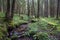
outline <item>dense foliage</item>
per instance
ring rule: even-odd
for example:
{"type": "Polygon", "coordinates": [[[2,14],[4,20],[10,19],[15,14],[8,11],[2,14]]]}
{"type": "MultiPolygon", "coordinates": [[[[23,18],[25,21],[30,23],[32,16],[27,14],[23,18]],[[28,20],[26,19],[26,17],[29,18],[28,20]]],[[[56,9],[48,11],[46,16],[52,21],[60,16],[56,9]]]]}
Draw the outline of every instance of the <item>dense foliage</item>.
{"type": "MultiPolygon", "coordinates": [[[[49,40],[53,38],[48,38],[51,36],[53,36],[59,34],[60,30],[59,27],[60,29],[59,20],[55,20],[54,18],[42,18],[42,17],[38,19],[39,18],[32,17],[30,20],[36,21],[34,22],[30,22],[29,24],[28,20],[29,22],[29,19],[28,16],[24,15],[18,16],[19,15],[14,15],[13,19],[10,24],[12,27],[16,27],[17,24],[17,26],[24,23],[28,23],[28,30],[22,35],[25,36],[32,36],[34,40],[49,40]],[[47,19],[47,20],[46,21],[46,19],[47,19]]],[[[3,38],[6,40],[6,39],[9,40],[11,40],[7,37],[8,36],[7,31],[7,29],[6,22],[2,22],[1,24],[0,22],[0,39],[4,39],[3,38]]],[[[3,18],[1,19],[0,20],[3,21],[4,21],[5,18],[1,17],[4,16],[3,14],[0,18],[3,18]]],[[[17,38],[19,36],[17,36],[13,34],[12,38],[17,38]]],[[[54,40],[54,37],[53,39],[54,40]]]]}

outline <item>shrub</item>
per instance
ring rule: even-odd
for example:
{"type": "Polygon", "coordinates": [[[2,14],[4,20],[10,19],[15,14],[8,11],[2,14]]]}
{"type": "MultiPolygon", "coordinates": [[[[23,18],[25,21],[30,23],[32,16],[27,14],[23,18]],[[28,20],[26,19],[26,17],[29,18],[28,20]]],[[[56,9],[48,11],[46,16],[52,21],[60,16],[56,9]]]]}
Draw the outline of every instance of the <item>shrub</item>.
{"type": "Polygon", "coordinates": [[[5,17],[5,13],[0,12],[0,18],[3,17],[5,17]]]}
{"type": "Polygon", "coordinates": [[[29,17],[26,15],[20,15],[20,19],[27,21],[28,21],[29,17]]]}
{"type": "Polygon", "coordinates": [[[37,23],[29,23],[28,26],[28,30],[25,34],[28,36],[34,36],[32,35],[36,34],[37,30],[38,32],[38,27],[37,23]]]}
{"type": "Polygon", "coordinates": [[[35,23],[31,23],[28,25],[30,29],[29,31],[38,31],[38,26],[37,22],[35,23]]]}
{"type": "Polygon", "coordinates": [[[6,35],[7,35],[7,28],[6,28],[6,25],[4,23],[3,26],[2,25],[0,25],[0,40],[2,40],[3,38],[6,39],[6,35]],[[2,27],[1,27],[2,26],[2,27]]]}
{"type": "Polygon", "coordinates": [[[33,36],[35,40],[49,40],[48,34],[43,32],[40,32],[38,33],[33,36]]]}

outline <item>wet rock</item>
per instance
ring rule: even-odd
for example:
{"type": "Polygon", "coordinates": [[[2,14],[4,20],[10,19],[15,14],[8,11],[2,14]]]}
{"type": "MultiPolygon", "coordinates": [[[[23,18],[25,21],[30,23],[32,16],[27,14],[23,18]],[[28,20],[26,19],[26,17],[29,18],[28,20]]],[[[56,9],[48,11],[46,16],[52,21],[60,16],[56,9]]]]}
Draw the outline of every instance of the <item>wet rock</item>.
{"type": "Polygon", "coordinates": [[[17,35],[17,37],[20,37],[24,35],[27,30],[28,32],[27,28],[28,30],[28,25],[24,23],[25,24],[21,24],[18,28],[13,29],[10,33],[11,38],[13,35],[17,35]]]}

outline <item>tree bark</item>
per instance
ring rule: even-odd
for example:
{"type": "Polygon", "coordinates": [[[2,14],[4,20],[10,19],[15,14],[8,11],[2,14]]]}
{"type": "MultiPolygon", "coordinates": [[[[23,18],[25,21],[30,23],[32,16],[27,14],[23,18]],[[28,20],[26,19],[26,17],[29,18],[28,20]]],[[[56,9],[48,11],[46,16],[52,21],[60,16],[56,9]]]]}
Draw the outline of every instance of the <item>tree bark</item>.
{"type": "Polygon", "coordinates": [[[34,15],[35,11],[34,4],[34,0],[32,0],[32,15],[34,15]]]}
{"type": "Polygon", "coordinates": [[[11,23],[11,22],[13,18],[13,14],[15,6],[15,0],[12,0],[12,7],[10,4],[10,0],[7,0],[7,9],[6,13],[6,17],[5,21],[6,19],[6,24],[9,36],[8,34],[8,37],[10,37],[10,32],[11,32],[13,28],[10,23],[11,23]]]}
{"type": "Polygon", "coordinates": [[[15,0],[13,0],[12,4],[11,13],[11,18],[13,18],[14,14],[15,2],[15,0]]]}
{"type": "Polygon", "coordinates": [[[40,0],[38,0],[37,3],[38,3],[38,7],[37,18],[39,18],[40,14],[40,0]]]}
{"type": "Polygon", "coordinates": [[[27,6],[28,12],[28,16],[30,16],[30,9],[29,4],[29,0],[27,0],[27,4],[28,8],[27,6]]]}
{"type": "Polygon", "coordinates": [[[50,0],[48,0],[48,17],[50,17],[50,0]]]}
{"type": "Polygon", "coordinates": [[[58,1],[57,6],[57,10],[56,19],[60,18],[58,17],[59,13],[59,0],[58,1]]]}
{"type": "Polygon", "coordinates": [[[13,17],[14,7],[15,9],[14,4],[15,6],[15,0],[12,1],[12,8],[10,5],[10,0],[7,0],[7,6],[6,17],[6,21],[11,21],[13,17]],[[11,12],[10,10],[11,8],[11,12]]]}
{"type": "Polygon", "coordinates": [[[7,6],[6,17],[6,21],[9,21],[10,19],[10,0],[7,0],[7,6]]]}

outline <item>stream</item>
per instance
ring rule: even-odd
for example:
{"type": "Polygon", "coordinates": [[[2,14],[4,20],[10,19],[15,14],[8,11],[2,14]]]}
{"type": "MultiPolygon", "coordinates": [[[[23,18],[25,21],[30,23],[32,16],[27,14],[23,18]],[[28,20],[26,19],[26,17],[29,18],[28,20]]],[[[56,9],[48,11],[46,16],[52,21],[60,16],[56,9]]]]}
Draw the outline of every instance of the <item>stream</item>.
{"type": "Polygon", "coordinates": [[[8,33],[10,34],[9,37],[12,38],[13,35],[18,37],[12,39],[10,40],[33,40],[33,38],[31,37],[23,37],[24,34],[27,30],[28,32],[28,24],[26,23],[24,23],[20,25],[8,33]]]}

